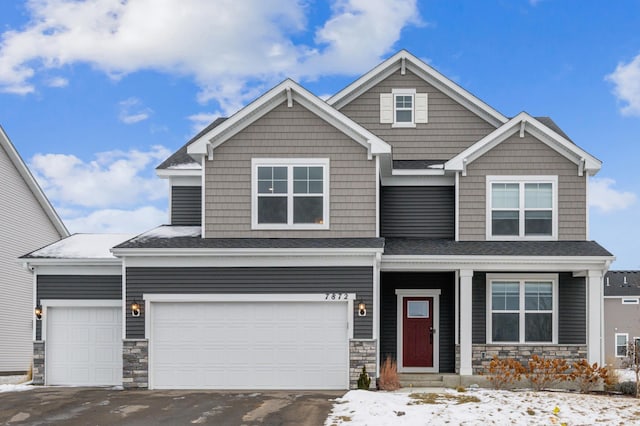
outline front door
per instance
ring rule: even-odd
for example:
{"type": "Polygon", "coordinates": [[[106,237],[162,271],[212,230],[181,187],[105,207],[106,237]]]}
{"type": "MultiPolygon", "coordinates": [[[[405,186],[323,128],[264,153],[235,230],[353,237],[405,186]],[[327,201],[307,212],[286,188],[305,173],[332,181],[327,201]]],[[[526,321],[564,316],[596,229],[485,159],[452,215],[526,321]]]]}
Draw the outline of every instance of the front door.
{"type": "Polygon", "coordinates": [[[403,297],[402,332],[402,363],[403,367],[419,367],[426,368],[434,366],[433,361],[434,331],[433,324],[433,311],[434,299],[431,297],[403,297]]]}

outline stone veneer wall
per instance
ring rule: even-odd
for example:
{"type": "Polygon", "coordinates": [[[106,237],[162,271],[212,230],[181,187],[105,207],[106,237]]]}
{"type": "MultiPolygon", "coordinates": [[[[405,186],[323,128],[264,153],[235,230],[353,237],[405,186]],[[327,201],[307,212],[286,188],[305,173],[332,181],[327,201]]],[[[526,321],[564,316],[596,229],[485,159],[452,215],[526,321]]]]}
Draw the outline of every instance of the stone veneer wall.
{"type": "Polygon", "coordinates": [[[144,339],[127,339],[123,341],[123,387],[126,389],[144,389],[148,388],[148,340],[144,339]]]}
{"type": "Polygon", "coordinates": [[[33,346],[33,360],[32,383],[35,385],[44,385],[45,379],[45,341],[34,341],[33,346]]]}
{"type": "Polygon", "coordinates": [[[357,382],[362,370],[363,366],[366,366],[367,372],[371,378],[370,388],[375,390],[376,384],[377,371],[376,358],[377,340],[367,339],[365,340],[350,340],[349,344],[350,358],[349,379],[349,385],[351,389],[357,389],[357,382]]]}
{"type": "MultiPolygon", "coordinates": [[[[514,358],[525,366],[533,354],[544,358],[559,359],[564,359],[570,364],[579,360],[587,358],[587,345],[500,345],[474,344],[472,347],[472,366],[474,374],[478,374],[487,371],[491,360],[496,354],[500,359],[509,358],[514,358]]],[[[457,356],[457,362],[456,371],[459,371],[459,357],[457,356]]]]}

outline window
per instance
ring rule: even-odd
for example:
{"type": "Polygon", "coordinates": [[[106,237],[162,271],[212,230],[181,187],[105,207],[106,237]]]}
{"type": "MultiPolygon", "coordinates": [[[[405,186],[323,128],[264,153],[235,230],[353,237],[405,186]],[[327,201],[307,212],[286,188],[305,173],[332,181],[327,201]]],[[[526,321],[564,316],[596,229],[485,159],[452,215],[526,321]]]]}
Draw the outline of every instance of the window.
{"type": "Polygon", "coordinates": [[[393,89],[391,93],[380,93],[380,123],[385,124],[390,124],[394,127],[416,127],[416,124],[424,124],[428,123],[428,93],[416,93],[416,89],[408,89],[393,89]]]}
{"type": "Polygon", "coordinates": [[[488,276],[488,289],[487,294],[488,314],[487,341],[494,343],[555,343],[557,339],[557,276],[552,274],[542,274],[524,278],[501,276],[488,276]]]}
{"type": "Polygon", "coordinates": [[[487,176],[487,239],[557,239],[557,176],[524,176],[487,176]]]}
{"type": "Polygon", "coordinates": [[[628,342],[628,333],[615,333],[615,356],[621,358],[627,356],[628,342]]]}
{"type": "Polygon", "coordinates": [[[329,159],[253,159],[253,177],[252,228],[257,229],[328,229],[328,187],[329,159]]]}
{"type": "Polygon", "coordinates": [[[394,123],[413,123],[413,110],[414,94],[395,94],[394,97],[395,108],[394,109],[395,116],[394,123]]]}
{"type": "Polygon", "coordinates": [[[622,300],[622,304],[640,304],[640,299],[636,298],[623,298],[622,300]]]}

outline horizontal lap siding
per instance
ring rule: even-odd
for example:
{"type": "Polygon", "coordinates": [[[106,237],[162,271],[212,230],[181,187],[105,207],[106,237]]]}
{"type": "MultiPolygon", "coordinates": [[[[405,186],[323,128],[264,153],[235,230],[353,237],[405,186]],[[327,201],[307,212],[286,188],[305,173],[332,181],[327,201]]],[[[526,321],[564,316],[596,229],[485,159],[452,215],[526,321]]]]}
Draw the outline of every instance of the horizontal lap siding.
{"type": "Polygon", "coordinates": [[[171,225],[201,225],[202,211],[201,199],[202,197],[202,190],[200,186],[172,186],[171,191],[171,225]]]}
{"type": "Polygon", "coordinates": [[[472,340],[474,344],[481,344],[486,343],[486,273],[482,272],[474,272],[474,275],[472,279],[472,340]]]}
{"type": "MultiPolygon", "coordinates": [[[[80,300],[84,299],[111,300],[122,298],[122,277],[119,275],[37,275],[37,303],[40,304],[42,299],[63,299],[80,300]]],[[[36,340],[40,340],[41,336],[41,321],[37,321],[36,326],[36,340]]]]}
{"type": "Polygon", "coordinates": [[[297,103],[288,109],[285,102],[237,134],[214,150],[213,161],[206,161],[206,193],[205,197],[206,219],[206,237],[212,238],[268,237],[376,237],[376,184],[375,161],[367,159],[367,150],[362,146],[297,103]],[[330,158],[330,230],[251,230],[251,158],[330,158]]]}
{"type": "Polygon", "coordinates": [[[396,289],[441,289],[440,302],[440,321],[438,333],[440,347],[439,351],[440,363],[440,372],[454,372],[455,368],[454,319],[455,314],[454,299],[454,274],[449,272],[435,273],[401,272],[381,272],[381,291],[380,348],[382,361],[388,356],[395,359],[397,355],[397,300],[396,289]]]}
{"type": "Polygon", "coordinates": [[[515,134],[467,166],[467,177],[460,177],[459,192],[459,226],[460,240],[486,240],[486,175],[558,175],[558,240],[584,240],[586,236],[586,176],[579,177],[577,165],[529,134],[522,138],[515,134]]]}
{"type": "Polygon", "coordinates": [[[381,237],[415,237],[439,239],[454,239],[455,195],[453,186],[402,187],[398,186],[383,186],[381,190],[381,237]]]}
{"type": "MultiPolygon", "coordinates": [[[[195,294],[209,294],[222,293],[247,294],[256,293],[273,294],[296,293],[328,293],[339,292],[356,293],[357,300],[363,300],[367,306],[367,316],[361,317],[356,314],[358,304],[354,303],[354,338],[372,338],[373,298],[373,267],[324,267],[268,268],[187,268],[171,267],[169,268],[127,268],[127,306],[135,299],[141,301],[144,293],[195,294]]],[[[127,311],[127,338],[144,338],[144,311],[140,317],[134,318],[127,311]]]]}
{"type": "Polygon", "coordinates": [[[494,130],[493,126],[408,70],[404,76],[398,71],[340,109],[341,112],[393,146],[393,160],[434,159],[448,160],[464,150],[494,130]],[[417,93],[428,93],[428,124],[417,124],[415,128],[392,128],[390,124],[380,124],[380,93],[388,93],[397,88],[416,89],[417,93]]]}

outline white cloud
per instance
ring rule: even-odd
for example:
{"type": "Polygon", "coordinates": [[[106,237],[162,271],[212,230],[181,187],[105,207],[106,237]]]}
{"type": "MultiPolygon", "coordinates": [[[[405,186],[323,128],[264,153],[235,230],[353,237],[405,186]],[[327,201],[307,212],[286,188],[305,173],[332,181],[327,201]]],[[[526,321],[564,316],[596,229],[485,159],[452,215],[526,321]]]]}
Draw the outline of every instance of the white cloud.
{"type": "Polygon", "coordinates": [[[640,116],[640,54],[627,63],[619,63],[614,72],[604,78],[614,84],[614,94],[623,105],[620,110],[623,115],[629,115],[640,116]]]}
{"type": "Polygon", "coordinates": [[[57,88],[62,88],[68,86],[69,82],[66,78],[60,77],[54,77],[50,79],[45,83],[50,87],[57,88]]]}
{"type": "Polygon", "coordinates": [[[134,124],[148,119],[153,111],[149,108],[144,106],[139,98],[131,97],[118,103],[120,108],[119,117],[120,121],[126,124],[134,124]]]}
{"type": "Polygon", "coordinates": [[[617,183],[612,178],[592,178],[589,183],[589,206],[594,208],[604,213],[606,213],[623,210],[635,203],[637,199],[637,195],[632,192],[618,190],[612,187],[617,183]]]}
{"type": "Polygon", "coordinates": [[[73,155],[61,154],[36,154],[31,160],[29,166],[45,191],[55,204],[67,209],[81,208],[124,208],[167,197],[166,182],[156,177],[152,169],[172,153],[164,146],[153,146],[148,151],[132,150],[126,151],[110,151],[95,154],[95,159],[86,162],[73,155]]]}
{"type": "Polygon", "coordinates": [[[192,128],[193,134],[196,134],[202,130],[207,126],[212,123],[215,119],[223,115],[219,113],[206,113],[202,112],[204,113],[199,113],[188,116],[187,119],[192,122],[192,128]]]}
{"type": "Polygon", "coordinates": [[[115,79],[140,70],[151,70],[192,77],[200,88],[198,100],[203,103],[215,100],[224,114],[231,113],[286,76],[302,79],[312,79],[323,74],[358,74],[368,69],[392,49],[407,25],[421,25],[416,0],[332,0],[330,19],[310,29],[305,13],[313,6],[308,1],[298,0],[141,0],[133,1],[111,0],[31,0],[26,4],[29,21],[24,28],[4,32],[0,39],[0,91],[25,94],[35,91],[33,76],[44,70],[63,70],[74,64],[87,64],[115,79]],[[308,32],[315,36],[313,45],[296,44],[295,39],[308,32]]]}
{"type": "Polygon", "coordinates": [[[152,206],[144,206],[132,210],[112,209],[108,209],[96,210],[86,215],[74,217],[68,217],[62,216],[66,225],[72,233],[80,232],[89,233],[142,233],[159,225],[168,223],[168,212],[152,206]]]}

